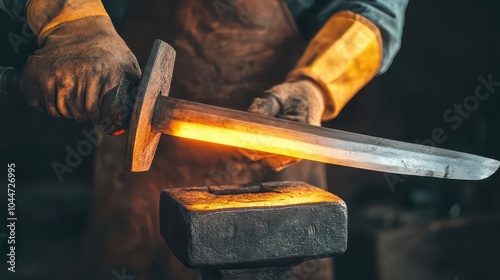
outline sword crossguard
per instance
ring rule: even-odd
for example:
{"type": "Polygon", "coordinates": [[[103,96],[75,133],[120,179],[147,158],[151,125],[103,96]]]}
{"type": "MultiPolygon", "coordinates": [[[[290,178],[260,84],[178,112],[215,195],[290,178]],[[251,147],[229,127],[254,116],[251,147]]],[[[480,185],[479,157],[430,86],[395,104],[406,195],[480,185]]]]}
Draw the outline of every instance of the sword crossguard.
{"type": "Polygon", "coordinates": [[[154,43],[149,57],[138,87],[136,89],[136,94],[134,100],[133,112],[130,120],[124,166],[125,169],[132,172],[144,172],[150,169],[160,138],[161,134],[152,130],[152,120],[155,107],[156,101],[159,96],[168,96],[170,90],[176,54],[175,50],[169,44],[157,39],[154,43]]]}

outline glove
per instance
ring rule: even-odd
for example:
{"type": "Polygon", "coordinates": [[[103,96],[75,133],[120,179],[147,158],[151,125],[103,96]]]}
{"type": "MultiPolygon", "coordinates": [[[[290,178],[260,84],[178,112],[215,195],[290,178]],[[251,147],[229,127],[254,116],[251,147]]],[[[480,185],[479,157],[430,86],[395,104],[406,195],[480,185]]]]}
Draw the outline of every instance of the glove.
{"type": "MultiPolygon", "coordinates": [[[[129,89],[138,83],[141,73],[136,59],[125,43],[117,33],[100,0],[31,0],[27,8],[27,16],[30,27],[37,36],[40,49],[28,58],[21,80],[21,90],[30,105],[36,108],[44,108],[51,116],[56,117],[62,116],[69,119],[74,119],[81,122],[90,121],[96,124],[102,124],[105,120],[113,122],[117,120],[116,114],[121,114],[109,109],[102,115],[103,100],[107,99],[106,103],[112,104],[121,103],[129,98],[121,96],[110,96],[103,98],[110,92],[117,94],[115,90],[120,85],[120,93],[127,93],[129,89]]],[[[123,133],[122,128],[109,124],[105,132],[115,135],[123,133]]],[[[128,110],[123,110],[123,114],[128,114],[128,110]]]]}
{"type": "MultiPolygon", "coordinates": [[[[265,92],[263,98],[256,98],[248,110],[250,112],[272,117],[276,117],[301,123],[319,126],[321,123],[321,118],[324,108],[324,103],[322,89],[312,81],[308,80],[300,80],[293,82],[286,82],[276,86],[265,92]]],[[[291,165],[300,161],[300,159],[257,151],[241,149],[241,152],[250,159],[254,161],[259,161],[277,171],[279,171],[291,165]]]]}
{"type": "MultiPolygon", "coordinates": [[[[349,11],[341,11],[332,16],[310,42],[294,70],[290,72],[286,79],[286,82],[269,90],[264,97],[255,99],[249,109],[250,112],[287,119],[313,125],[320,125],[321,121],[333,119],[359,90],[367,84],[377,73],[381,65],[383,56],[382,39],[379,29],[372,22],[360,15],[349,11]]],[[[252,160],[259,161],[279,171],[299,161],[299,159],[280,156],[249,150],[241,150],[243,154],[252,160]]]]}

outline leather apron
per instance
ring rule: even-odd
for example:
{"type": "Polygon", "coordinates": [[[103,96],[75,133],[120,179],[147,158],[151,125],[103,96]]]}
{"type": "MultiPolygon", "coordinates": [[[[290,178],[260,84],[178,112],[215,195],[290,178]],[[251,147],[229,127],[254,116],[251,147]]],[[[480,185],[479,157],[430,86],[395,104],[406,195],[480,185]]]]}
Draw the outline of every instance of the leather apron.
{"type": "MultiPolygon", "coordinates": [[[[154,39],[160,38],[173,46],[177,54],[170,96],[240,110],[246,110],[254,98],[274,85],[281,83],[303,53],[305,45],[299,34],[288,8],[283,0],[170,0],[142,0],[133,2],[123,33],[123,37],[143,67],[146,61],[154,39]]],[[[94,206],[94,222],[90,239],[99,255],[92,258],[103,267],[125,267],[135,269],[139,279],[156,279],[151,274],[169,275],[167,279],[196,279],[196,272],[185,269],[170,252],[159,235],[158,209],[159,195],[163,188],[229,184],[281,180],[302,180],[325,189],[325,167],[321,164],[305,161],[278,173],[256,162],[252,162],[243,157],[236,148],[183,139],[164,135],[160,142],[150,172],[134,174],[123,171],[122,165],[125,148],[125,137],[105,137],[97,152],[95,175],[94,206]]]]}

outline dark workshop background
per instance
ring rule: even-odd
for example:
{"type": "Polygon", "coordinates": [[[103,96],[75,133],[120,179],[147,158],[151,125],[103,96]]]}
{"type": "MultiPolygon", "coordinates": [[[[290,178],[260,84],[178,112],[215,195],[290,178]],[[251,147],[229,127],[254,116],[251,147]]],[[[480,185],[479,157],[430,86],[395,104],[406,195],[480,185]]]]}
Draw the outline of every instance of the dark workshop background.
{"type": "MultiPolygon", "coordinates": [[[[335,128],[409,142],[437,139],[437,146],[500,159],[500,86],[493,87],[489,97],[474,104],[475,89],[480,83],[478,76],[500,82],[500,3],[494,0],[472,1],[460,0],[411,1],[408,8],[402,47],[389,71],[371,82],[346,108],[337,119],[324,125],[335,128]],[[449,110],[465,101],[471,110],[462,116],[449,110]],[[443,116],[447,111],[455,121],[445,120],[443,116]]],[[[500,279],[500,272],[497,268],[500,261],[500,173],[480,182],[471,182],[397,176],[337,166],[328,166],[330,191],[347,201],[349,212],[349,248],[346,254],[336,259],[337,280],[365,279],[384,280],[406,279],[458,279],[500,279]]],[[[16,231],[17,279],[55,279],[59,273],[72,269],[80,260],[84,247],[83,238],[91,216],[92,155],[84,158],[82,163],[60,183],[51,167],[52,161],[64,162],[68,146],[73,147],[84,138],[81,131],[92,127],[69,120],[53,119],[30,108],[21,100],[7,96],[0,96],[0,176],[6,178],[7,162],[16,162],[16,200],[18,221],[16,231]]],[[[17,53],[9,42],[8,33],[23,36],[22,24],[14,24],[4,14],[0,14],[0,65],[22,68],[26,58],[36,47],[34,40],[22,41],[17,53]]],[[[2,221],[0,229],[0,276],[5,274],[5,228],[2,221]]],[[[7,181],[1,179],[0,219],[5,222],[7,181]]]]}

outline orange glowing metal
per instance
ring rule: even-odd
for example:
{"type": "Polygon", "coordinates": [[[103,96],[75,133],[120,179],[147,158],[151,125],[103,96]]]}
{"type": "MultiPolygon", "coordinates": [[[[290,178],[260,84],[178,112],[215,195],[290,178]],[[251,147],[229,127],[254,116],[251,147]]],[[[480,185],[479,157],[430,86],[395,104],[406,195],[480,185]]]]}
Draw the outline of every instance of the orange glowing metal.
{"type": "Polygon", "coordinates": [[[286,139],[284,135],[273,135],[263,132],[252,132],[251,128],[241,127],[234,127],[230,128],[224,127],[216,127],[204,124],[194,123],[190,123],[179,121],[173,121],[169,124],[172,126],[172,135],[184,138],[209,142],[242,148],[266,152],[300,158],[327,162],[327,160],[316,155],[308,153],[307,151],[312,151],[316,149],[313,145],[306,144],[302,142],[298,142],[291,139],[286,139]],[[271,145],[268,143],[274,143],[271,145]]]}

